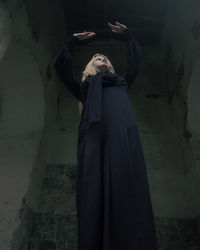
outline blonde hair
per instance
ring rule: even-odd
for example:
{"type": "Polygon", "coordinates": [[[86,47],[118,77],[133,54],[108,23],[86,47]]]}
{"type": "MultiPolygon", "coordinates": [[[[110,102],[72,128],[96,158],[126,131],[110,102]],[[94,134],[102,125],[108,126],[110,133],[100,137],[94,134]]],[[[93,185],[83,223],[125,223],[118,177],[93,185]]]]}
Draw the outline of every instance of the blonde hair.
{"type": "MultiPolygon", "coordinates": [[[[83,72],[82,73],[82,82],[88,77],[86,76],[93,75],[94,75],[98,73],[99,72],[97,68],[95,67],[94,63],[94,59],[98,56],[102,56],[106,58],[108,62],[108,67],[110,72],[115,73],[114,67],[113,66],[111,62],[108,58],[108,57],[102,54],[95,54],[86,66],[83,72]]],[[[79,102],[79,112],[81,115],[83,108],[83,106],[81,102],[79,102]]]]}

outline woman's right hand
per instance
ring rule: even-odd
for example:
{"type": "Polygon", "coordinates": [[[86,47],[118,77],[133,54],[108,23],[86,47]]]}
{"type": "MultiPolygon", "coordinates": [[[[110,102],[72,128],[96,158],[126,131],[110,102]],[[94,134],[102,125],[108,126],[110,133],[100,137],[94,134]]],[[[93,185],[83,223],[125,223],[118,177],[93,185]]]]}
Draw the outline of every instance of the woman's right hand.
{"type": "Polygon", "coordinates": [[[76,37],[80,40],[82,40],[87,39],[91,37],[96,35],[96,33],[94,32],[89,32],[85,31],[81,33],[75,33],[72,35],[76,37]]]}

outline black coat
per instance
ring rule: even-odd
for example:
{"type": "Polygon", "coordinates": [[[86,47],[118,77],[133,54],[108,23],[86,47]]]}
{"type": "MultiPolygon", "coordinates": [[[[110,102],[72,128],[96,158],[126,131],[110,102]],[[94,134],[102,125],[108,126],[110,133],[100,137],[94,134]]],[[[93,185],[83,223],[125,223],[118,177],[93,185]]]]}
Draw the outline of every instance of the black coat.
{"type": "Polygon", "coordinates": [[[94,76],[88,76],[84,82],[80,83],[76,81],[73,75],[71,66],[73,57],[73,49],[76,44],[83,44],[87,41],[80,41],[77,37],[72,37],[64,43],[63,47],[59,49],[54,62],[55,69],[65,85],[77,99],[83,103],[83,110],[80,121],[79,128],[77,155],[78,164],[77,187],[78,242],[78,250],[156,250],[156,236],[146,168],[136,120],[127,92],[136,76],[138,72],[141,61],[141,52],[137,42],[134,38],[130,30],[125,30],[123,34],[116,34],[116,37],[125,41],[127,54],[126,57],[127,62],[124,76],[120,77],[116,74],[110,72],[98,73],[94,76]]]}

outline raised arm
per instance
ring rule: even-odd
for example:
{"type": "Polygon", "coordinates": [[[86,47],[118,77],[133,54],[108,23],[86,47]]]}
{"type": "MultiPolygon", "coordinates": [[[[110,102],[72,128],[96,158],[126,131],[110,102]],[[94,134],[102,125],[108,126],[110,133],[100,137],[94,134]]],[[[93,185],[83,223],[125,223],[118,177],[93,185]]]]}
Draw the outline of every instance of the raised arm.
{"type": "Polygon", "coordinates": [[[53,64],[56,71],[60,78],[64,84],[75,97],[76,98],[80,101],[81,101],[80,92],[80,84],[75,78],[73,74],[72,67],[73,55],[74,47],[77,45],[83,45],[88,42],[85,40],[90,37],[95,35],[95,33],[91,32],[83,32],[81,33],[77,33],[70,36],[63,44],[59,49],[55,57],[53,64]]]}
{"type": "Polygon", "coordinates": [[[138,44],[138,43],[134,37],[129,29],[127,29],[123,31],[126,41],[126,62],[124,76],[125,79],[128,84],[128,90],[139,72],[142,59],[142,53],[138,44]]]}
{"type": "Polygon", "coordinates": [[[126,44],[126,60],[125,71],[123,75],[128,84],[128,89],[129,89],[139,71],[142,59],[142,53],[138,43],[134,37],[131,30],[127,28],[128,27],[124,25],[119,23],[120,22],[115,22],[116,25],[112,25],[111,23],[108,23],[113,32],[113,37],[125,42],[126,44]]]}
{"type": "Polygon", "coordinates": [[[74,36],[71,36],[70,38],[63,43],[62,47],[60,47],[56,55],[53,63],[54,65],[54,67],[58,75],[64,84],[73,95],[79,100],[80,100],[80,83],[74,78],[72,70],[73,50],[73,49],[77,42],[78,38],[74,36]]]}

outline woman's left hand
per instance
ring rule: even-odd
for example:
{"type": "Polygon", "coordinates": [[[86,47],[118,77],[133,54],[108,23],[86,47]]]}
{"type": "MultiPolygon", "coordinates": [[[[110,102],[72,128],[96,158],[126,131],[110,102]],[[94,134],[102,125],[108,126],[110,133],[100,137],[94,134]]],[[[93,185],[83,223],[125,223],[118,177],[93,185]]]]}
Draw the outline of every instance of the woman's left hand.
{"type": "Polygon", "coordinates": [[[124,30],[127,29],[127,26],[124,25],[118,22],[115,22],[116,25],[114,25],[110,23],[108,23],[108,25],[114,33],[123,33],[124,30]]]}

